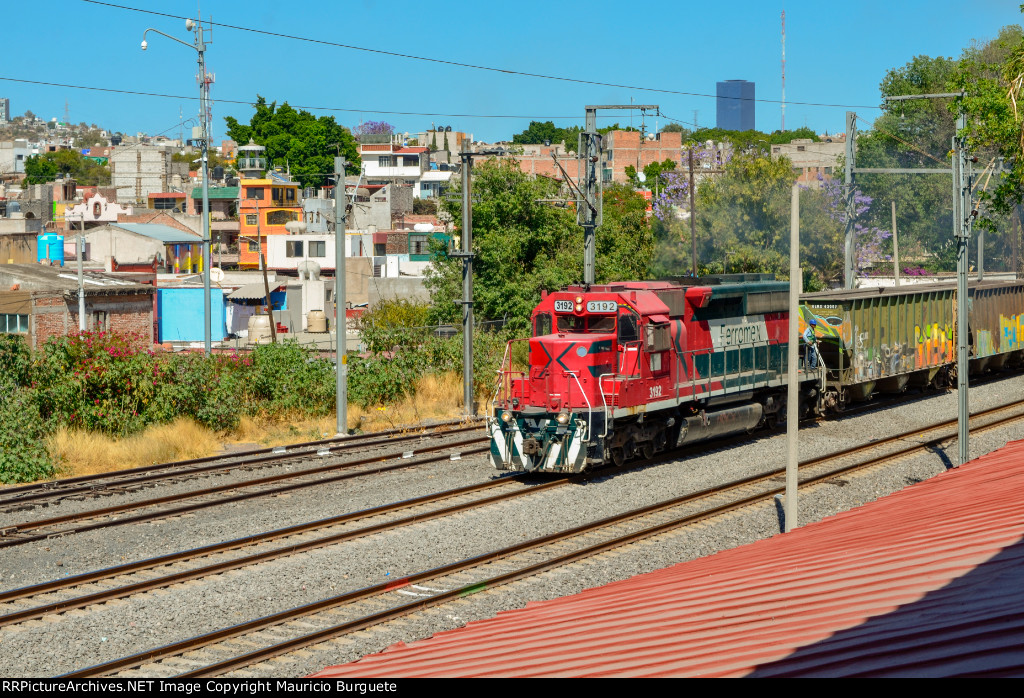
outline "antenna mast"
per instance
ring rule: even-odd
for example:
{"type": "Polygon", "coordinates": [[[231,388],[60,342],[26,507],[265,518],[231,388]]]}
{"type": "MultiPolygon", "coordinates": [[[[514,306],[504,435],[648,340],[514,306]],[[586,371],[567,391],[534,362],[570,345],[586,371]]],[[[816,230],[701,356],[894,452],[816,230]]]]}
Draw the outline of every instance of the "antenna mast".
{"type": "Polygon", "coordinates": [[[782,75],[781,114],[781,130],[785,132],[785,45],[785,11],[782,9],[781,17],[782,39],[782,59],[781,63],[782,75]]]}

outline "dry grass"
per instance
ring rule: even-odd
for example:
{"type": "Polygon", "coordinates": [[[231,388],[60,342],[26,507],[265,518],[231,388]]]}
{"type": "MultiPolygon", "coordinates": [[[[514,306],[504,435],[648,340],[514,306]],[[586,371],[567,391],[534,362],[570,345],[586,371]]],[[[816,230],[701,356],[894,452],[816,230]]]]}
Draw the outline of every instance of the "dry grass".
{"type": "Polygon", "coordinates": [[[213,454],[219,450],[220,442],[215,432],[205,428],[188,419],[180,418],[171,423],[151,426],[139,434],[120,440],[100,433],[61,429],[51,437],[48,446],[51,455],[60,464],[62,476],[87,475],[120,470],[155,463],[195,458],[213,454]]]}
{"type": "MultiPolygon", "coordinates": [[[[61,476],[75,476],[109,472],[156,463],[203,457],[222,451],[248,447],[266,447],[327,438],[336,434],[336,418],[331,415],[319,418],[289,418],[273,420],[243,416],[237,428],[226,434],[218,434],[183,417],[169,424],[151,426],[141,433],[124,439],[116,439],[102,434],[62,429],[51,437],[48,447],[52,457],[61,464],[61,476]]],[[[417,383],[415,394],[395,405],[364,409],[351,404],[347,413],[349,430],[379,431],[414,425],[429,420],[457,418],[462,415],[462,380],[459,374],[427,375],[417,383]]]]}

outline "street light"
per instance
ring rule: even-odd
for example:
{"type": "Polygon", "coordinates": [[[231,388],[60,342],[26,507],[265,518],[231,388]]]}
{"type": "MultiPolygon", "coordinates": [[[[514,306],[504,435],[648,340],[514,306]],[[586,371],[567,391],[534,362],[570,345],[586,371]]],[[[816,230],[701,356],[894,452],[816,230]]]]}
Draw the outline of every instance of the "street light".
{"type": "Polygon", "coordinates": [[[203,26],[199,20],[186,19],[185,29],[194,33],[194,43],[190,44],[154,28],[148,28],[144,32],[141,48],[144,52],[149,47],[145,37],[151,31],[197,51],[199,68],[200,98],[200,121],[202,156],[203,200],[203,271],[204,293],[204,342],[206,355],[211,355],[211,283],[210,279],[211,259],[211,242],[209,224],[208,160],[209,128],[208,120],[209,86],[205,63],[206,43],[203,26]]]}

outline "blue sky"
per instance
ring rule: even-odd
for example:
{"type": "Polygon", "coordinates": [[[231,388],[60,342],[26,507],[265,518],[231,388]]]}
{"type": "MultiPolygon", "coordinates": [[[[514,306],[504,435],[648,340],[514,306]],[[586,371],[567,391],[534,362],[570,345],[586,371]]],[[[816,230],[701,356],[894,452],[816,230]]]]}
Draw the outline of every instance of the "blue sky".
{"type": "MultiPolygon", "coordinates": [[[[739,78],[755,82],[757,99],[780,100],[780,12],[786,10],[786,126],[834,132],[844,130],[844,111],[851,109],[870,121],[878,114],[878,86],[888,69],[901,66],[916,55],[957,57],[971,41],[992,39],[1003,25],[1023,23],[1018,1],[977,0],[967,4],[944,0],[841,3],[744,1],[647,3],[639,7],[620,2],[559,3],[530,0],[508,3],[450,1],[436,3],[364,0],[308,3],[202,1],[202,13],[217,22],[441,60],[629,86],[714,95],[716,81],[739,78]]],[[[224,136],[224,115],[249,121],[251,107],[217,100],[254,101],[256,94],[293,105],[351,111],[310,110],[333,116],[350,128],[363,120],[387,120],[401,131],[420,132],[434,123],[473,133],[476,140],[506,140],[535,120],[553,120],[562,127],[581,122],[586,104],[658,104],[664,114],[687,125],[714,126],[715,99],[544,79],[452,66],[215,27],[207,55],[208,69],[215,73],[213,127],[216,142],[224,136]],[[385,112],[420,112],[422,117],[385,112]]],[[[0,81],[0,96],[9,97],[14,116],[30,109],[42,118],[63,118],[66,100],[71,119],[127,132],[179,134],[179,109],[187,119],[198,111],[195,52],[151,32],[147,52],[140,50],[143,31],[150,26],[192,43],[182,21],[74,0],[52,0],[41,4],[12,0],[4,3],[5,45],[0,77],[185,96],[171,99],[0,81]]],[[[197,16],[197,2],[164,0],[119,0],[117,4],[183,16],[197,16]]],[[[756,128],[768,131],[780,128],[780,104],[757,102],[756,128]]],[[[630,114],[608,112],[599,125],[631,122],[630,114]]],[[[664,125],[666,119],[647,117],[647,129],[664,125]]]]}

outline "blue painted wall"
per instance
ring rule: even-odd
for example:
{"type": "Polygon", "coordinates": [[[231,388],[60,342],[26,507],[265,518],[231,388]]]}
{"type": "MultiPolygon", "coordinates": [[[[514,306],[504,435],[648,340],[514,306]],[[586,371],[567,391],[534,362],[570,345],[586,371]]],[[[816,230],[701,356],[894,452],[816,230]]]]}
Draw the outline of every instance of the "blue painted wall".
{"type": "MultiPolygon", "coordinates": [[[[202,288],[157,288],[157,308],[159,327],[159,342],[181,341],[204,341],[203,323],[204,313],[202,288]]],[[[211,341],[220,341],[224,339],[226,317],[224,293],[221,289],[211,288],[211,341]]]]}

